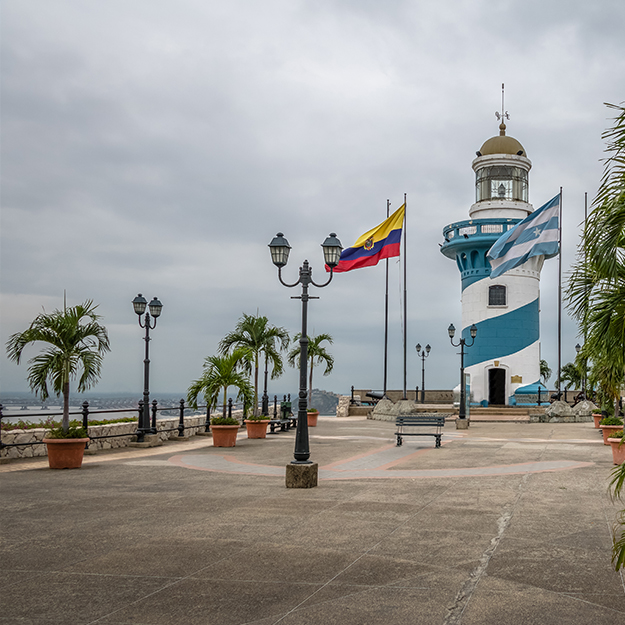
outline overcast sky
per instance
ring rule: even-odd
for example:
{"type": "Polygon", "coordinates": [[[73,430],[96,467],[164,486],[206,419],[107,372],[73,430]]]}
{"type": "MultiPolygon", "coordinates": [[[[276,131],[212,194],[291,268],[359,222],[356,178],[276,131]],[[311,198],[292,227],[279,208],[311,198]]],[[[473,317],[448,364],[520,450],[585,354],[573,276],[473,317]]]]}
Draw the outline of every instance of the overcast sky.
{"type": "MultiPolygon", "coordinates": [[[[280,286],[266,246],[278,230],[284,232],[293,249],[284,279],[294,282],[300,262],[308,258],[318,279],[324,278],[321,242],[335,231],[345,247],[385,218],[387,197],[394,209],[408,196],[408,387],[420,384],[421,368],[413,345],[430,343],[433,349],[426,363],[426,388],[451,388],[458,383],[459,359],[447,336],[448,323],[461,324],[460,277],[455,264],[438,252],[444,225],[467,218],[475,194],[471,163],[482,143],[499,131],[494,112],[501,109],[501,83],[505,83],[509,134],[521,141],[531,161],[530,200],[536,209],[564,189],[564,268],[574,260],[584,208],[584,191],[594,198],[602,170],[603,133],[612,115],[603,103],[625,101],[625,3],[621,0],[263,0],[4,0],[2,15],[2,100],[1,341],[26,328],[39,311],[62,307],[65,288],[70,306],[93,298],[112,341],[97,391],[141,394],[144,340],[130,301],[139,293],[162,300],[163,312],[151,340],[152,391],[183,393],[242,313],[261,314],[293,334],[300,329],[299,291],[280,286]]],[[[309,305],[309,331],[334,336],[335,373],[325,379],[317,370],[313,386],[344,393],[355,387],[382,388],[384,263],[337,276],[309,305]]],[[[541,283],[542,356],[557,368],[557,263],[546,261],[541,283]]],[[[392,260],[389,388],[402,388],[400,267],[392,260]]],[[[27,390],[26,367],[0,358],[1,392],[27,390]]],[[[564,324],[563,363],[573,359],[576,327],[567,317],[564,324]]],[[[298,374],[291,369],[268,390],[297,392],[298,374]]]]}

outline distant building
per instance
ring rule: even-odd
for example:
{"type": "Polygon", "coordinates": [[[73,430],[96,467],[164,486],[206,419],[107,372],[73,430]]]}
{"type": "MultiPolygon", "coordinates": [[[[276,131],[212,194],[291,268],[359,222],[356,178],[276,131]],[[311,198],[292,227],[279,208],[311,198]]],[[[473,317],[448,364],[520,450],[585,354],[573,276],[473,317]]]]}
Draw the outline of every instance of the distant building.
{"type": "Polygon", "coordinates": [[[536,257],[495,279],[490,279],[491,266],[486,254],[495,241],[505,232],[534,211],[529,201],[529,172],[532,165],[519,141],[506,135],[506,124],[501,122],[499,135],[488,139],[482,146],[472,164],[476,177],[476,200],[469,210],[469,220],[450,224],[443,229],[444,241],[440,252],[456,262],[461,275],[462,337],[469,339],[469,328],[473,323],[479,328],[474,345],[466,351],[465,361],[466,373],[470,375],[470,388],[474,402],[490,405],[515,404],[520,395],[537,392],[540,375],[539,312],[539,285],[544,256],[536,257]]]}

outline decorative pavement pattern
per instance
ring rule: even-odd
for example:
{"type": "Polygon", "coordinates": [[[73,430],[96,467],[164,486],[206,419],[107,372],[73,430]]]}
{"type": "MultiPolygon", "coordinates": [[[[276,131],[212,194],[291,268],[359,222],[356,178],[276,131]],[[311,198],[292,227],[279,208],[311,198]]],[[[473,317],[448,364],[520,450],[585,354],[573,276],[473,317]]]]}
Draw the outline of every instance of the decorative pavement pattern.
{"type": "MultiPolygon", "coordinates": [[[[478,467],[431,469],[404,469],[396,468],[404,462],[423,454],[436,453],[436,449],[431,446],[421,446],[417,443],[400,446],[387,445],[375,450],[342,461],[319,467],[319,480],[370,479],[412,479],[489,476],[523,474],[568,470],[592,466],[594,462],[584,462],[568,460],[538,461],[505,465],[497,465],[478,467]]],[[[284,466],[261,465],[241,461],[231,453],[193,454],[176,454],[167,460],[144,460],[127,463],[149,465],[155,464],[164,465],[170,464],[194,470],[250,475],[284,477],[284,466]]],[[[527,444],[544,447],[556,447],[563,450],[572,445],[590,442],[575,439],[558,441],[535,439],[507,439],[507,445],[527,444]]],[[[310,438],[343,440],[359,438],[374,439],[378,437],[331,436],[333,437],[313,436],[310,438]]],[[[470,442],[479,444],[498,443],[503,439],[475,438],[470,442]]],[[[444,434],[442,445],[464,436],[458,434],[444,434]]]]}

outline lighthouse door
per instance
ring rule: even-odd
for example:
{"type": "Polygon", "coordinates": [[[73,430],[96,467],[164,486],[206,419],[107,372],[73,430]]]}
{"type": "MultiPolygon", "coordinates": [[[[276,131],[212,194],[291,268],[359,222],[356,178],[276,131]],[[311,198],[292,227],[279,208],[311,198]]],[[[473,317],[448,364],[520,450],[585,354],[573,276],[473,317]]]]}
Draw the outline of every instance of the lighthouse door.
{"type": "Polygon", "coordinates": [[[506,378],[505,369],[496,368],[498,369],[489,369],[489,405],[505,405],[506,401],[505,392],[505,384],[506,378]]]}

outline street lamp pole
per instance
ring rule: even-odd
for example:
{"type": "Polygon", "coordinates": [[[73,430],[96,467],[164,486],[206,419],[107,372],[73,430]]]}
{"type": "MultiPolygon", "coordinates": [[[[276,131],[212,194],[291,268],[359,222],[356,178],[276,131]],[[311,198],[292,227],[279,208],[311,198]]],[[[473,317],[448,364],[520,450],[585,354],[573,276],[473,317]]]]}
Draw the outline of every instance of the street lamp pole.
{"type": "Polygon", "coordinates": [[[459,343],[455,344],[453,340],[456,331],[454,325],[450,324],[448,332],[452,346],[461,348],[461,363],[460,372],[461,376],[460,393],[459,420],[461,420],[461,424],[459,427],[457,422],[457,429],[466,429],[467,425],[466,418],[466,390],[464,368],[464,355],[465,347],[468,348],[473,346],[477,332],[477,327],[473,323],[470,328],[470,334],[472,341],[469,345],[464,338],[460,338],[459,343]]]}
{"type": "Polygon", "coordinates": [[[425,360],[429,355],[432,347],[428,344],[422,352],[421,344],[417,344],[416,349],[418,357],[422,359],[422,374],[421,397],[421,403],[425,403],[425,360]]]}
{"type": "Polygon", "coordinates": [[[294,459],[287,467],[287,487],[302,488],[309,488],[317,485],[317,464],[309,460],[310,456],[307,416],[307,362],[308,346],[307,327],[308,305],[309,299],[318,299],[318,297],[310,296],[308,292],[310,284],[321,289],[331,282],[343,248],[335,233],[331,233],[322,245],[326,264],[330,269],[330,277],[324,284],[316,284],[312,278],[312,269],[306,259],[299,269],[298,281],[291,284],[285,282],[282,278],[281,271],[288,261],[290,246],[282,233],[278,233],[269,245],[271,253],[272,261],[277,268],[279,281],[285,286],[291,288],[301,285],[301,295],[291,298],[302,300],[300,351],[300,371],[298,413],[295,442],[294,459]],[[309,470],[301,469],[302,465],[308,465],[309,470]]]}
{"type": "Polygon", "coordinates": [[[138,322],[141,328],[145,328],[144,386],[142,408],[138,418],[137,443],[143,443],[145,434],[153,433],[150,424],[149,380],[149,341],[151,340],[148,332],[156,327],[157,319],[160,315],[162,310],[162,304],[155,296],[149,304],[149,312],[146,313],[147,301],[140,293],[133,301],[133,307],[135,312],[138,316],[138,322]],[[141,318],[145,312],[143,324],[141,318]],[[151,323],[151,316],[153,320],[153,326],[151,323]]]}

